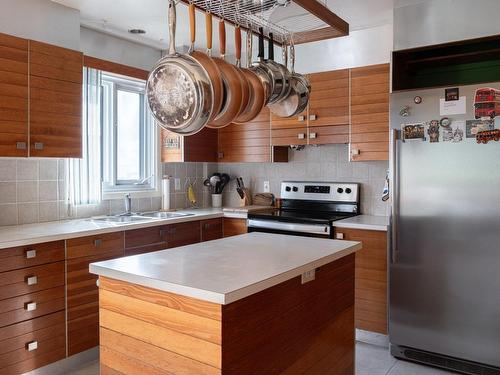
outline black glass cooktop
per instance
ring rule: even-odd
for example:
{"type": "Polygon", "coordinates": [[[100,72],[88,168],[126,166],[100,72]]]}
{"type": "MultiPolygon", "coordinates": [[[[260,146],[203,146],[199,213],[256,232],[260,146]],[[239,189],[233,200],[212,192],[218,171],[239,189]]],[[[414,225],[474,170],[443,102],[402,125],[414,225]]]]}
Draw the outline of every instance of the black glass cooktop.
{"type": "Polygon", "coordinates": [[[342,214],[320,211],[290,210],[272,208],[263,210],[254,211],[248,212],[248,219],[259,219],[281,221],[285,222],[306,223],[329,224],[334,221],[344,219],[354,215],[352,214],[342,214]]]}

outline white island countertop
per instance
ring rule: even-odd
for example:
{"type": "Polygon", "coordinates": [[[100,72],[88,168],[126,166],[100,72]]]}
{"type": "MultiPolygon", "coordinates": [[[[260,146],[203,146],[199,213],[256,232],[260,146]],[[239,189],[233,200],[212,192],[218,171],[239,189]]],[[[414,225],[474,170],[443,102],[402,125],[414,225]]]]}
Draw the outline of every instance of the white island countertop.
{"type": "Polygon", "coordinates": [[[346,228],[367,230],[382,231],[387,231],[389,226],[389,218],[386,216],[360,215],[355,216],[333,222],[333,226],[337,228],[346,228]]]}
{"type": "Polygon", "coordinates": [[[361,248],[361,243],[357,242],[263,233],[250,233],[161,251],[100,262],[90,264],[90,272],[102,276],[219,304],[228,304],[276,285],[353,253],[361,248]]]}

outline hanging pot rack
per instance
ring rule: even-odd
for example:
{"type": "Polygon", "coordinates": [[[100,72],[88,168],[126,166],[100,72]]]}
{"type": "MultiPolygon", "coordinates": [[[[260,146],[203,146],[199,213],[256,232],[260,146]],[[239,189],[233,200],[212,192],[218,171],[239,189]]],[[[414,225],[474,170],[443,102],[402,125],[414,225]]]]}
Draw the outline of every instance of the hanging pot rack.
{"type": "Polygon", "coordinates": [[[260,26],[264,29],[265,36],[273,33],[276,45],[288,44],[292,37],[295,44],[321,40],[348,35],[349,33],[349,25],[319,1],[315,0],[179,0],[186,5],[193,3],[195,7],[204,12],[209,11],[216,17],[225,21],[233,25],[238,25],[245,30],[251,30],[253,34],[258,35],[260,26]],[[270,20],[273,13],[281,7],[289,6],[293,2],[302,8],[307,12],[307,16],[315,21],[309,23],[313,24],[318,20],[322,25],[313,29],[296,31],[288,29],[270,20]]]}

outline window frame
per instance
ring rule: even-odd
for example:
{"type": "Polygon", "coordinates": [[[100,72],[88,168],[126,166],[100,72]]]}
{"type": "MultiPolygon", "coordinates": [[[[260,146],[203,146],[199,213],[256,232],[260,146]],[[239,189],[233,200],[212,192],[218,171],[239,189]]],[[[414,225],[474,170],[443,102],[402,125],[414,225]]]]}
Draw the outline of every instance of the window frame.
{"type": "Polygon", "coordinates": [[[101,84],[102,88],[102,124],[101,135],[102,143],[101,147],[102,151],[101,165],[102,171],[102,187],[103,199],[109,199],[125,192],[143,192],[146,196],[159,195],[159,163],[157,141],[158,143],[158,130],[147,109],[145,90],[146,81],[107,72],[102,72],[101,84]],[[118,126],[117,119],[117,96],[118,91],[130,92],[139,94],[141,98],[140,112],[141,120],[140,128],[139,163],[140,178],[136,180],[117,180],[117,173],[118,150],[117,143],[118,126]]]}

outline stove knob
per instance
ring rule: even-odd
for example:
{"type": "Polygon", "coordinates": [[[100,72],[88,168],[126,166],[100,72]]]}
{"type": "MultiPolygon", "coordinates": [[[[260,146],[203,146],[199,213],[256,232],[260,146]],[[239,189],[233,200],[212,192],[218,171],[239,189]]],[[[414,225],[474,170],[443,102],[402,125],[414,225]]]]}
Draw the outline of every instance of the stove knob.
{"type": "Polygon", "coordinates": [[[341,194],[345,191],[343,189],[339,187],[337,190],[337,193],[341,194]]]}
{"type": "Polygon", "coordinates": [[[353,191],[349,188],[346,188],[345,191],[348,195],[349,194],[353,191]]]}
{"type": "Polygon", "coordinates": [[[295,185],[292,190],[294,191],[292,192],[297,192],[298,190],[298,189],[295,185]]]}
{"type": "Polygon", "coordinates": [[[288,192],[291,191],[291,187],[290,186],[286,186],[285,190],[288,192]]]}

